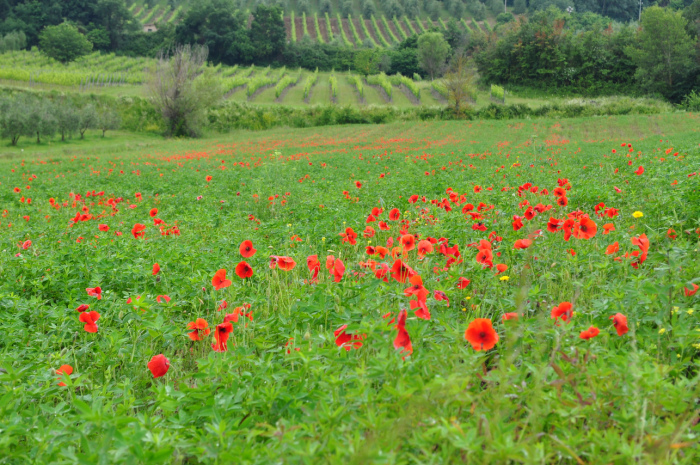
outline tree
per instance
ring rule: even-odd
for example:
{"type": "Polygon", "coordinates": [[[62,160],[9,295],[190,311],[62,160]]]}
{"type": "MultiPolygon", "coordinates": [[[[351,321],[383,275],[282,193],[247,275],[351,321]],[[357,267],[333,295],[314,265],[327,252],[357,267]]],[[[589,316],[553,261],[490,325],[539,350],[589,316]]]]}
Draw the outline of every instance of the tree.
{"type": "Polygon", "coordinates": [[[423,34],[418,38],[417,47],[417,57],[420,65],[430,76],[431,81],[440,70],[444,64],[450,50],[450,46],[441,33],[435,32],[428,32],[423,34]]]}
{"type": "Polygon", "coordinates": [[[105,29],[98,27],[89,31],[86,36],[91,43],[93,44],[93,48],[97,50],[101,50],[105,51],[110,49],[111,45],[111,42],[109,34],[105,29]]]}
{"type": "Polygon", "coordinates": [[[107,130],[115,130],[119,128],[121,121],[120,117],[114,110],[110,108],[105,105],[99,110],[98,115],[98,122],[97,127],[102,130],[102,138],[104,138],[107,130]]]}
{"type": "Polygon", "coordinates": [[[247,19],[241,11],[237,10],[236,5],[229,0],[206,0],[197,3],[187,11],[181,23],[177,25],[175,32],[175,42],[181,44],[194,44],[205,46],[208,50],[208,58],[215,63],[234,64],[253,61],[254,52],[246,26],[247,19]]]}
{"type": "Polygon", "coordinates": [[[684,88],[684,80],[694,71],[695,65],[693,58],[695,41],[691,39],[686,30],[687,21],[683,17],[679,11],[654,6],[643,10],[641,21],[641,29],[637,36],[637,46],[628,46],[625,51],[637,66],[635,76],[642,86],[648,91],[659,92],[672,99],[679,99],[690,89],[684,88]]]}
{"type": "Polygon", "coordinates": [[[263,4],[259,4],[253,13],[254,18],[251,24],[251,28],[249,34],[255,55],[255,59],[256,63],[263,62],[267,62],[283,52],[286,42],[286,32],[281,10],[275,6],[270,7],[263,4]]]}
{"type": "Polygon", "coordinates": [[[57,130],[61,135],[61,141],[65,141],[66,136],[72,137],[72,134],[77,131],[80,124],[80,118],[77,109],[69,102],[63,100],[55,106],[55,114],[57,121],[57,130]]]}
{"type": "Polygon", "coordinates": [[[27,136],[36,134],[36,143],[40,145],[42,137],[51,137],[57,132],[57,121],[54,115],[55,106],[48,100],[37,100],[27,109],[31,123],[27,136]]]}
{"type": "Polygon", "coordinates": [[[468,109],[470,102],[475,101],[476,91],[475,85],[476,81],[476,72],[463,53],[457,53],[453,58],[442,82],[447,91],[448,102],[453,106],[454,113],[458,116],[462,114],[465,109],[468,109]]]}
{"type": "Polygon", "coordinates": [[[72,25],[65,22],[56,26],[47,26],[41,33],[39,37],[40,50],[45,55],[65,64],[89,53],[92,49],[92,43],[72,25]]]}
{"type": "Polygon", "coordinates": [[[16,146],[20,137],[28,134],[32,134],[32,123],[29,112],[26,110],[31,107],[33,103],[31,99],[25,95],[21,95],[16,97],[5,98],[0,101],[0,135],[4,138],[10,138],[11,145],[16,146]]]}
{"type": "Polygon", "coordinates": [[[380,60],[380,54],[371,49],[364,49],[359,51],[355,54],[354,67],[355,71],[367,77],[369,75],[378,73],[378,67],[380,60]]]}
{"type": "Polygon", "coordinates": [[[126,3],[122,0],[98,0],[95,13],[98,19],[96,22],[107,32],[109,37],[111,50],[116,50],[122,47],[127,32],[136,32],[140,29],[140,25],[126,7],[126,3]]]}
{"type": "Polygon", "coordinates": [[[527,5],[526,0],[515,0],[512,12],[519,15],[522,14],[526,13],[527,9],[527,5]]]}
{"type": "Polygon", "coordinates": [[[169,56],[161,53],[153,70],[148,80],[147,87],[155,107],[160,111],[166,123],[166,136],[178,136],[195,137],[201,134],[201,125],[206,114],[206,110],[216,104],[221,97],[220,79],[216,78],[211,70],[203,69],[207,60],[208,51],[206,46],[196,46],[185,45],[175,47],[169,56]]]}
{"type": "Polygon", "coordinates": [[[80,134],[80,139],[84,139],[84,135],[87,130],[93,128],[97,125],[98,121],[98,116],[97,112],[95,108],[92,104],[89,104],[78,110],[78,117],[79,119],[78,130],[80,134]]]}

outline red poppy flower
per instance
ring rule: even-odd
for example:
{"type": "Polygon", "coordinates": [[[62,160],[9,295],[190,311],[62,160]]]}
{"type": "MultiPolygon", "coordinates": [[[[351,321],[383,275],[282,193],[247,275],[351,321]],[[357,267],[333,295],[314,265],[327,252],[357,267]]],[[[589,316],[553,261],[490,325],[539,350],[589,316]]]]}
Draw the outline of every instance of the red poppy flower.
{"type": "Polygon", "coordinates": [[[515,241],[514,246],[515,249],[525,249],[529,247],[532,243],[532,241],[528,239],[519,239],[515,241]]]}
{"type": "Polygon", "coordinates": [[[422,319],[427,320],[431,320],[431,315],[427,306],[426,302],[423,300],[412,300],[408,302],[412,310],[416,309],[414,313],[416,317],[422,319]]]}
{"type": "Polygon", "coordinates": [[[490,249],[480,249],[475,258],[477,262],[485,266],[492,267],[493,254],[490,249]]]}
{"type": "Polygon", "coordinates": [[[457,286],[459,289],[464,289],[470,284],[470,280],[466,278],[462,277],[461,277],[458,279],[457,286]]]}
{"type": "Polygon", "coordinates": [[[568,198],[565,196],[561,196],[556,201],[558,205],[563,207],[568,205],[568,198]]]}
{"type": "Polygon", "coordinates": [[[508,268],[508,266],[504,264],[498,264],[496,265],[497,273],[495,274],[499,274],[505,272],[508,268]]]}
{"type": "Polygon", "coordinates": [[[361,342],[364,338],[364,336],[356,335],[351,335],[344,332],[347,327],[347,325],[344,325],[333,332],[336,337],[335,343],[339,347],[343,347],[347,352],[354,348],[358,349],[364,344],[361,342]]]}
{"type": "Polygon", "coordinates": [[[394,263],[391,269],[391,276],[397,281],[401,283],[405,283],[408,278],[415,273],[410,267],[401,260],[397,259],[394,263]]]}
{"type": "Polygon", "coordinates": [[[607,246],[605,254],[608,255],[610,255],[618,252],[619,250],[619,244],[617,241],[607,246]]]}
{"type": "Polygon", "coordinates": [[[346,269],[344,264],[342,260],[334,257],[330,255],[327,259],[327,267],[329,270],[331,276],[334,280],[334,282],[340,282],[342,279],[346,269]]]}
{"type": "Polygon", "coordinates": [[[358,181],[356,181],[355,184],[356,188],[360,189],[362,187],[362,183],[358,181]]]}
{"type": "Polygon", "coordinates": [[[434,248],[431,242],[427,240],[420,240],[417,245],[417,249],[418,257],[422,259],[425,255],[433,252],[434,248]]]}
{"type": "Polygon", "coordinates": [[[296,263],[291,257],[285,256],[278,256],[277,259],[277,266],[282,270],[286,271],[290,271],[295,268],[296,264],[296,263]]]}
{"type": "Polygon", "coordinates": [[[76,308],[76,311],[80,313],[81,313],[89,309],[90,307],[90,306],[86,304],[82,304],[76,308]]]}
{"type": "Polygon", "coordinates": [[[395,209],[390,210],[389,215],[389,220],[394,221],[395,221],[399,220],[400,216],[400,210],[397,208],[393,208],[395,209]]]}
{"type": "Polygon", "coordinates": [[[242,279],[245,279],[253,276],[253,272],[252,268],[247,262],[243,261],[236,265],[235,272],[238,277],[242,279]]]}
{"type": "Polygon", "coordinates": [[[613,319],[613,323],[617,331],[618,336],[622,336],[627,333],[629,329],[627,322],[627,317],[620,313],[618,313],[610,317],[610,319],[613,319]]]}
{"type": "Polygon", "coordinates": [[[667,232],[667,237],[670,239],[676,239],[677,237],[676,231],[674,230],[675,229],[669,228],[667,232]]]}
{"type": "Polygon", "coordinates": [[[102,292],[101,287],[97,286],[99,287],[90,288],[86,288],[86,293],[87,291],[88,296],[92,296],[98,298],[96,299],[101,300],[102,296],[102,292]]]}
{"type": "Polygon", "coordinates": [[[152,275],[156,275],[160,272],[161,268],[159,264],[157,263],[155,263],[152,268],[152,275]]]}
{"type": "Polygon", "coordinates": [[[691,289],[684,287],[684,293],[686,297],[691,297],[695,295],[698,291],[699,287],[697,284],[693,283],[691,285],[691,289]]]}
{"type": "Polygon", "coordinates": [[[156,208],[152,208],[149,213],[151,217],[155,217],[158,213],[158,209],[156,208]]]}
{"type": "Polygon", "coordinates": [[[188,323],[187,329],[192,329],[193,331],[188,333],[188,337],[193,341],[198,341],[203,340],[201,332],[203,332],[203,336],[209,335],[210,331],[207,321],[201,318],[197,318],[196,321],[188,323]]]}
{"type": "Polygon", "coordinates": [[[371,226],[366,226],[366,227],[363,233],[363,237],[368,238],[374,237],[374,236],[376,232],[371,226]]]}
{"type": "Polygon", "coordinates": [[[80,322],[85,323],[84,328],[86,332],[94,333],[98,332],[98,327],[96,323],[100,319],[100,315],[97,311],[86,312],[80,313],[79,320],[80,322]]]}
{"type": "Polygon", "coordinates": [[[408,297],[414,296],[419,300],[425,301],[428,295],[428,290],[423,286],[423,282],[421,277],[417,274],[410,277],[409,280],[411,286],[404,291],[404,295],[408,297]]]}
{"type": "Polygon", "coordinates": [[[587,330],[581,332],[579,336],[581,339],[586,340],[592,339],[592,338],[597,336],[600,332],[598,328],[594,326],[590,326],[587,330]]]}
{"type": "Polygon", "coordinates": [[[252,241],[248,240],[244,240],[240,245],[239,250],[241,255],[245,258],[249,258],[253,256],[257,251],[257,250],[253,248],[253,244],[252,241]]]}
{"type": "Polygon", "coordinates": [[[386,222],[380,220],[379,225],[380,230],[389,230],[390,228],[386,222]]]}
{"type": "Polygon", "coordinates": [[[159,295],[156,297],[156,301],[159,303],[166,302],[164,303],[169,303],[171,299],[168,295],[159,295]]]}
{"type": "Polygon", "coordinates": [[[643,174],[645,170],[643,166],[639,166],[637,170],[635,172],[636,176],[637,174],[638,176],[643,174]]]}
{"type": "Polygon", "coordinates": [[[145,231],[146,227],[144,224],[136,223],[132,229],[132,234],[135,238],[144,237],[145,235],[145,231]]]}
{"type": "Polygon", "coordinates": [[[442,301],[446,301],[447,303],[448,308],[449,306],[449,299],[445,293],[443,291],[435,290],[434,292],[434,296],[435,300],[442,301]]]}
{"type": "Polygon", "coordinates": [[[472,345],[473,349],[478,351],[485,350],[489,350],[493,348],[499,340],[499,336],[493,327],[490,319],[482,318],[477,318],[470,323],[465,333],[465,339],[472,345]]]}
{"type": "Polygon", "coordinates": [[[415,238],[414,236],[410,234],[405,234],[407,235],[402,235],[399,241],[400,243],[403,247],[403,252],[408,252],[414,249],[415,247],[415,238]]]}
{"type": "Polygon", "coordinates": [[[551,312],[551,318],[556,320],[560,319],[565,322],[570,321],[573,313],[573,305],[569,302],[561,302],[558,306],[554,307],[551,312]]]}
{"type": "Polygon", "coordinates": [[[574,236],[579,239],[587,240],[592,238],[596,235],[597,231],[597,227],[596,223],[589,218],[580,218],[580,221],[574,225],[574,236]]]}
{"type": "Polygon", "coordinates": [[[147,366],[155,378],[161,377],[165,375],[169,369],[170,362],[162,353],[151,358],[147,366]]]}
{"type": "Polygon", "coordinates": [[[638,246],[642,253],[639,257],[638,262],[633,263],[633,266],[636,266],[637,263],[642,263],[646,260],[650,244],[646,234],[640,234],[642,235],[631,238],[632,244],[638,246]]]}
{"type": "Polygon", "coordinates": [[[205,180],[207,181],[205,182],[209,182],[213,179],[211,175],[207,175],[209,176],[206,176],[205,180]]]}
{"type": "Polygon", "coordinates": [[[611,231],[615,231],[615,227],[614,224],[610,223],[606,223],[608,224],[603,225],[603,234],[606,235],[610,233],[611,231]]]}
{"type": "MultiPolygon", "coordinates": [[[[59,379],[63,379],[63,375],[70,376],[73,372],[73,367],[69,365],[65,364],[57,369],[55,374],[59,375],[59,379]]],[[[57,384],[62,387],[67,385],[62,381],[57,384]]]]}
{"type": "Polygon", "coordinates": [[[320,262],[317,255],[312,255],[307,257],[307,267],[312,274],[311,283],[317,282],[317,280],[320,268],[320,262]]]}
{"type": "Polygon", "coordinates": [[[384,282],[388,282],[388,278],[389,268],[387,264],[386,263],[382,263],[377,266],[378,267],[374,270],[375,272],[375,277],[384,281],[384,282]]]}
{"type": "Polygon", "coordinates": [[[98,227],[99,231],[105,232],[109,231],[110,227],[108,225],[104,224],[99,224],[98,227]]]}
{"type": "Polygon", "coordinates": [[[228,287],[233,283],[231,281],[226,279],[226,269],[219,269],[215,274],[212,279],[212,284],[215,290],[219,290],[228,287]]]}
{"type": "Polygon", "coordinates": [[[519,316],[517,312],[507,312],[509,313],[504,313],[502,316],[502,321],[513,320],[518,320],[519,318],[519,316]]]}
{"type": "Polygon", "coordinates": [[[246,310],[251,308],[250,304],[244,304],[244,306],[238,307],[234,309],[233,313],[225,315],[224,322],[229,322],[238,323],[240,316],[247,317],[251,321],[253,321],[253,312],[251,311],[246,314],[246,310]]]}
{"type": "Polygon", "coordinates": [[[356,244],[356,240],[358,235],[354,231],[353,229],[348,227],[344,233],[340,233],[339,235],[343,238],[342,241],[344,243],[351,243],[349,244],[354,245],[356,244]]]}
{"type": "Polygon", "coordinates": [[[405,327],[406,320],[407,316],[407,311],[403,308],[398,315],[398,320],[396,326],[398,333],[393,343],[395,350],[402,349],[400,354],[406,354],[403,358],[413,353],[413,350],[411,342],[410,337],[405,327]]]}
{"type": "Polygon", "coordinates": [[[227,351],[227,342],[230,334],[233,330],[232,323],[228,322],[223,322],[225,323],[218,324],[215,329],[214,336],[216,342],[212,344],[213,350],[217,352],[223,352],[227,351]]]}

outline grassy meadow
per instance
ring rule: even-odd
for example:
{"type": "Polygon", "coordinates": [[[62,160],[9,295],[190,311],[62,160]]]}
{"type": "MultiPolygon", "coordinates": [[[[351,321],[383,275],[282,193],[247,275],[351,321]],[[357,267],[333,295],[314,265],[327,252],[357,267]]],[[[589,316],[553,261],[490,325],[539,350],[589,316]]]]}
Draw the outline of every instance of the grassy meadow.
{"type": "MultiPolygon", "coordinates": [[[[164,140],[156,136],[89,132],[88,139],[37,146],[26,140],[0,149],[0,194],[4,209],[0,224],[0,464],[55,463],[211,464],[327,463],[698,464],[700,426],[698,357],[700,353],[700,114],[681,112],[644,116],[488,121],[412,122],[230,133],[197,140],[164,140]]],[[[320,78],[311,100],[327,95],[327,76],[320,78]]],[[[267,89],[256,98],[270,100],[267,89]]]]}

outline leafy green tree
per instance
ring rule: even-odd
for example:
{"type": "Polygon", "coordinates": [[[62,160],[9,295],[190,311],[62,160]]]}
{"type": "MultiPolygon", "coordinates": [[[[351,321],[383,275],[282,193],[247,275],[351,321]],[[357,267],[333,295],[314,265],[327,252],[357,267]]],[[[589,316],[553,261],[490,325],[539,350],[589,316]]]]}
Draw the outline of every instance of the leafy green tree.
{"type": "Polygon", "coordinates": [[[32,127],[31,114],[26,110],[33,105],[33,101],[25,95],[22,95],[14,97],[4,98],[0,101],[0,135],[4,138],[10,139],[11,145],[16,146],[21,136],[33,133],[32,127]]]}
{"type": "Polygon", "coordinates": [[[417,49],[416,53],[419,64],[430,76],[431,81],[439,73],[444,64],[446,59],[449,55],[450,47],[442,34],[437,32],[428,32],[423,34],[418,38],[417,45],[417,49]]]}
{"type": "Polygon", "coordinates": [[[43,54],[65,64],[89,53],[92,49],[93,45],[84,35],[80,33],[76,27],[68,23],[63,23],[56,26],[47,26],[41,33],[39,37],[40,49],[43,54]]]}
{"type": "Polygon", "coordinates": [[[111,46],[111,42],[109,34],[106,30],[100,27],[96,27],[88,32],[86,36],[91,43],[93,44],[93,48],[97,50],[101,50],[105,51],[109,50],[111,46]]]}
{"type": "Polygon", "coordinates": [[[279,55],[283,52],[286,42],[286,32],[282,15],[282,11],[277,7],[259,4],[253,13],[253,19],[249,33],[252,46],[255,52],[255,59],[256,63],[262,62],[265,63],[279,55]]]}
{"type": "Polygon", "coordinates": [[[98,122],[97,126],[102,132],[102,138],[104,138],[106,131],[119,129],[121,123],[121,119],[118,113],[111,108],[105,105],[99,109],[98,114],[98,122]]]}
{"type": "Polygon", "coordinates": [[[527,10],[527,5],[526,0],[515,0],[513,6],[513,10],[511,11],[515,14],[519,14],[517,15],[524,14],[527,10]]]}
{"type": "Polygon", "coordinates": [[[209,51],[209,59],[215,63],[234,64],[244,62],[253,62],[254,52],[246,27],[246,18],[242,12],[237,9],[235,4],[229,0],[205,0],[194,4],[184,16],[182,22],[177,25],[175,32],[175,42],[181,44],[187,44],[205,46],[209,51]]]}
{"type": "Polygon", "coordinates": [[[626,52],[631,58],[637,67],[635,76],[644,89],[651,92],[658,92],[672,99],[680,99],[689,89],[682,89],[686,80],[693,72],[696,66],[693,59],[695,42],[688,34],[686,28],[687,22],[679,11],[654,6],[643,10],[641,21],[641,28],[637,36],[636,45],[627,47],[626,52]]]}
{"type": "Polygon", "coordinates": [[[98,124],[98,114],[93,104],[88,104],[81,108],[77,111],[78,115],[79,124],[78,125],[78,130],[80,134],[80,139],[84,139],[85,132],[89,129],[95,128],[98,124]]]}
{"type": "Polygon", "coordinates": [[[371,49],[359,50],[355,55],[354,68],[356,72],[365,76],[376,74],[378,71],[378,67],[380,60],[380,54],[371,49]]]}
{"type": "Polygon", "coordinates": [[[42,137],[51,137],[56,133],[58,124],[55,115],[55,106],[48,100],[43,99],[39,100],[35,100],[27,110],[29,114],[29,118],[31,122],[27,135],[36,135],[36,143],[40,145],[42,137]]]}
{"type": "Polygon", "coordinates": [[[55,114],[57,122],[57,131],[61,136],[61,141],[65,141],[66,136],[71,137],[77,131],[80,124],[80,116],[74,105],[65,99],[55,105],[55,114]]]}
{"type": "Polygon", "coordinates": [[[116,51],[122,47],[126,39],[126,34],[138,32],[140,28],[139,23],[134,19],[132,14],[128,10],[123,0],[98,0],[95,10],[96,19],[95,24],[100,26],[108,32],[110,43],[110,49],[116,51]]]}

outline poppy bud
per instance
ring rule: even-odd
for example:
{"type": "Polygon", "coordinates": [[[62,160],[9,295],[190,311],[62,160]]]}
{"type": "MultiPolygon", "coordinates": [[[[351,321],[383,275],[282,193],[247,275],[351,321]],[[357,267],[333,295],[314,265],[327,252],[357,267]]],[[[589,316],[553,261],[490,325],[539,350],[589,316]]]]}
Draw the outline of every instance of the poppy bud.
{"type": "Polygon", "coordinates": [[[306,331],[303,337],[306,340],[310,340],[311,338],[310,332],[306,331]]]}

